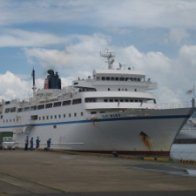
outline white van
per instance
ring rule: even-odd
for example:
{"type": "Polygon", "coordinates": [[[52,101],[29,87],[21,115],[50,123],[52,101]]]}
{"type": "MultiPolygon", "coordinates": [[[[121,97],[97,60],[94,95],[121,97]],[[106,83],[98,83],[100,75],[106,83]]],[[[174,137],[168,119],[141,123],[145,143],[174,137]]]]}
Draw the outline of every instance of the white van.
{"type": "Polygon", "coordinates": [[[15,149],[16,147],[16,142],[13,141],[13,137],[3,137],[2,144],[2,149],[15,149]]]}

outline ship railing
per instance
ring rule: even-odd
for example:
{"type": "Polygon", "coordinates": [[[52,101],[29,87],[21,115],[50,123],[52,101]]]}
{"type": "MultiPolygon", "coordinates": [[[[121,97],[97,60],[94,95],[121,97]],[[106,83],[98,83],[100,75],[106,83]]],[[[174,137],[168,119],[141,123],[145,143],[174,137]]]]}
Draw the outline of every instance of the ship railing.
{"type": "Polygon", "coordinates": [[[169,109],[184,108],[188,108],[192,107],[191,103],[189,102],[179,103],[173,102],[175,103],[170,102],[172,103],[159,103],[157,104],[157,108],[162,109],[169,109]]]}

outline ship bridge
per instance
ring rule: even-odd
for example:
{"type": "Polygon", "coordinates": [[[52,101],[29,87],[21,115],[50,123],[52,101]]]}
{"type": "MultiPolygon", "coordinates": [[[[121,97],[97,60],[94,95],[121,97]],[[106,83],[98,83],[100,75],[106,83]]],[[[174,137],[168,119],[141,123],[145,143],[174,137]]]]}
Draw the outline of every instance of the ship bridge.
{"type": "Polygon", "coordinates": [[[79,78],[73,82],[73,86],[80,89],[80,91],[103,90],[104,91],[143,91],[156,89],[157,85],[154,81],[153,83],[150,78],[146,79],[146,75],[141,72],[135,71],[128,68],[127,70],[110,70],[103,70],[93,71],[93,77],[90,77],[90,76],[86,79],[81,79],[79,78]]]}

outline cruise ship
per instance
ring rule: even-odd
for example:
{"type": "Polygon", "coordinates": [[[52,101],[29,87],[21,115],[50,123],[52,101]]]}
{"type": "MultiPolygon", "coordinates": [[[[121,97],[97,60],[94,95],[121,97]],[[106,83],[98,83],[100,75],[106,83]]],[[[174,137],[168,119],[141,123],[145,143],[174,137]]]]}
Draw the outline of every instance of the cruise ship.
{"type": "Polygon", "coordinates": [[[61,80],[57,72],[56,73],[52,70],[48,70],[48,74],[45,80],[43,89],[37,90],[35,84],[35,71],[32,72],[33,78],[33,96],[28,100],[22,101],[16,100],[6,101],[2,101],[0,105],[0,132],[9,132],[13,133],[13,137],[19,148],[24,148],[26,137],[33,138],[34,144],[37,137],[40,141],[40,149],[46,148],[48,139],[51,138],[51,149],[57,149],[73,151],[113,152],[136,154],[158,154],[169,155],[170,150],[176,136],[194,111],[194,107],[175,108],[163,109],[158,106],[152,91],[157,88],[157,84],[150,79],[143,73],[135,70],[130,67],[126,68],[120,64],[116,69],[114,65],[114,54],[108,51],[100,55],[105,58],[109,68],[102,70],[94,70],[91,76],[84,79],[80,78],[73,81],[72,85],[67,87],[61,88],[61,80]]]}

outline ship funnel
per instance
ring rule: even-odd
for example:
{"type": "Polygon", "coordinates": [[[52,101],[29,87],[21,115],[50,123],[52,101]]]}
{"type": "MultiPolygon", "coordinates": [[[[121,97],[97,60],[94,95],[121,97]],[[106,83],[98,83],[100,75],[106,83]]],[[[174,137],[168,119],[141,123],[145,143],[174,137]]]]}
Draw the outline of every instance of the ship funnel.
{"type": "Polygon", "coordinates": [[[51,69],[47,71],[48,75],[44,82],[44,89],[61,89],[61,78],[60,80],[58,73],[56,72],[55,74],[54,70],[51,69]]]}

